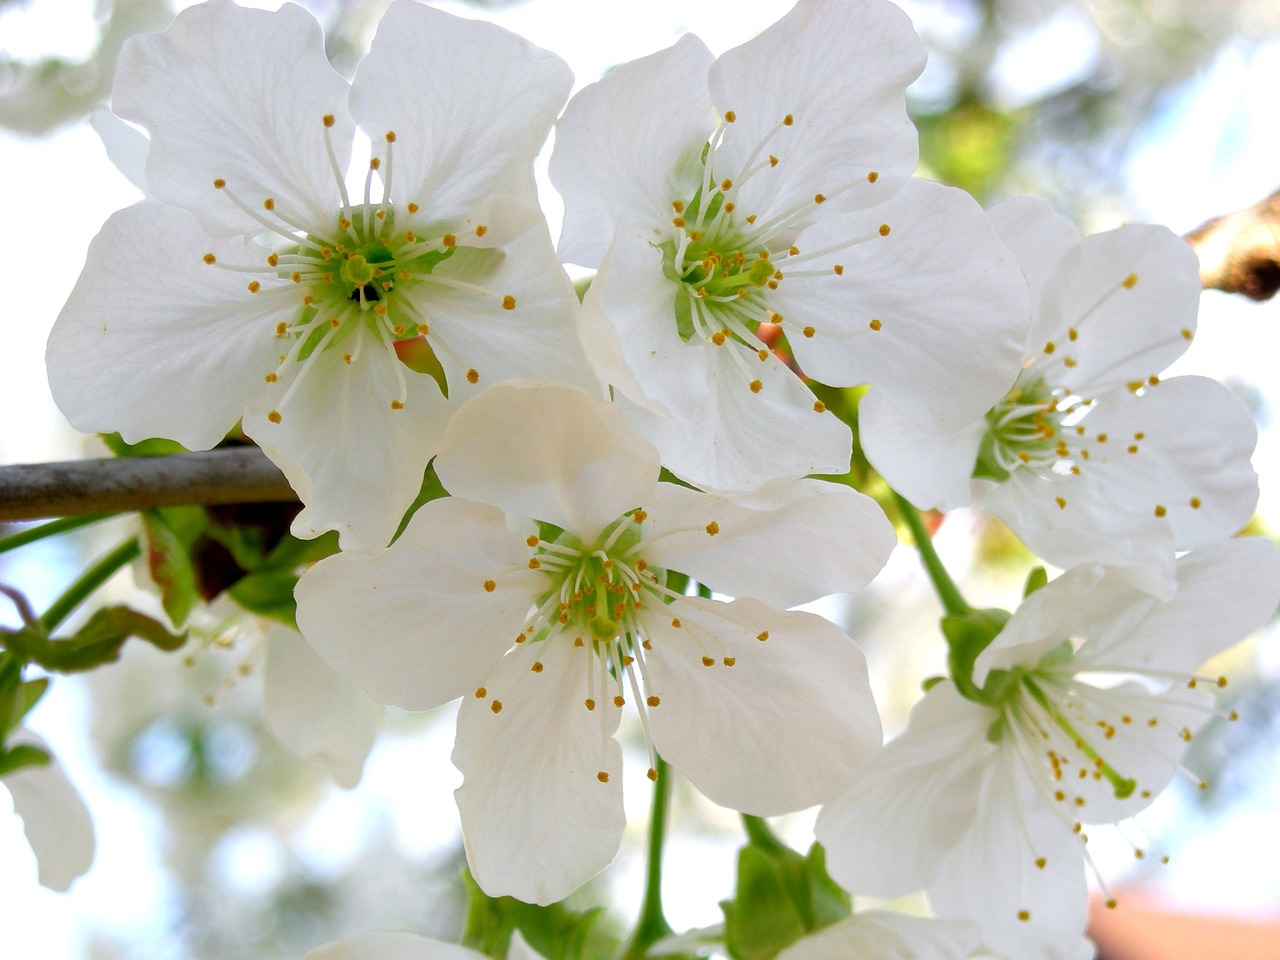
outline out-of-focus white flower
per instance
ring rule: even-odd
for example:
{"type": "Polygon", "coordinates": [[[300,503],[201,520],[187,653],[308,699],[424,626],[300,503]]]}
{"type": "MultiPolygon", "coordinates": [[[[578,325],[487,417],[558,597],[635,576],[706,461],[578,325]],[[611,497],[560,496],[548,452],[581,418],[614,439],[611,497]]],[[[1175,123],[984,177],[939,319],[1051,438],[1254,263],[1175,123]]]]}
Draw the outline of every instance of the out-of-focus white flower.
{"type": "Polygon", "coordinates": [[[758,37],[716,59],[691,35],[667,50],[619,67],[573,98],[558,126],[550,174],[566,201],[561,258],[599,269],[585,301],[586,340],[604,377],[619,390],[631,424],[658,447],[666,467],[707,490],[740,491],[812,472],[844,472],[849,466],[850,436],[798,378],[768,347],[781,332],[806,376],[833,385],[875,384],[912,415],[949,430],[983,414],[1012,383],[1027,316],[1026,285],[978,205],[961,191],[910,178],[917,164],[917,137],[905,111],[904,90],[924,66],[924,51],[905,13],[887,2],[802,2],[758,37]]]}
{"type": "Polygon", "coordinates": [[[886,394],[872,390],[860,404],[861,441],[869,459],[898,491],[922,508],[952,509],[974,501],[1006,522],[1036,554],[1062,568],[1088,562],[1151,566],[1171,578],[1175,552],[1196,548],[1234,534],[1249,520],[1257,498],[1257,478],[1249,462],[1257,434],[1251,415],[1220,383],[1196,376],[1160,381],[1158,374],[1188,346],[1194,332],[1201,288],[1195,255],[1183,240],[1162,226],[1132,225],[1081,239],[1074,226],[1039,199],[1018,198],[995,207],[990,214],[1001,236],[1016,254],[1031,284],[1034,315],[1017,384],[986,416],[955,432],[940,431],[909,415],[886,394]]]}
{"type": "MultiPolygon", "coordinates": [[[[15,811],[22,819],[25,833],[37,860],[39,883],[60,893],[66,891],[74,880],[88,870],[92,862],[95,844],[92,820],[84,802],[55,759],[46,764],[25,766],[4,775],[3,783],[10,793],[15,811]]],[[[25,744],[50,752],[47,744],[33,732],[20,728],[10,734],[7,745],[11,747],[25,744]]]]}
{"type": "Polygon", "coordinates": [[[875,960],[961,960],[969,957],[979,942],[978,930],[972,923],[936,920],[885,911],[870,911],[856,914],[801,939],[780,952],[777,960],[847,960],[854,957],[875,960]]]}
{"type": "MultiPolygon", "coordinates": [[[[360,935],[322,946],[306,954],[301,960],[487,960],[486,956],[472,949],[403,932],[374,932],[360,935]]],[[[528,945],[519,931],[514,931],[508,950],[507,960],[544,960],[541,956],[528,945]]]]}
{"type": "Polygon", "coordinates": [[[1192,674],[1207,658],[1237,641],[1271,615],[1280,596],[1280,556],[1269,540],[1228,540],[1186,555],[1176,563],[1176,594],[1166,602],[1145,592],[1143,575],[1129,568],[1077,567],[1030,596],[976,661],[972,679],[938,682],[913,711],[907,729],[870,764],[850,793],[824,807],[816,826],[832,876],[855,893],[895,897],[924,887],[939,917],[974,920],[988,949],[1021,960],[1072,960],[1079,951],[1086,913],[1084,824],[1117,822],[1141,811],[1178,771],[1185,745],[1214,713],[1214,697],[1204,689],[1225,683],[1192,674]]]}
{"type": "Polygon", "coordinates": [[[651,757],[657,752],[717,803],[765,816],[800,809],[837,794],[879,745],[879,723],[860,650],[843,632],[821,617],[783,609],[833,592],[858,590],[875,576],[895,542],[892,528],[874,502],[846,487],[811,480],[775,490],[748,506],[657,481],[659,465],[655,449],[628,429],[617,408],[566,386],[500,385],[465,404],[451,420],[435,466],[452,498],[427,503],[392,547],[377,557],[342,555],[324,559],[302,576],[296,591],[302,633],[330,664],[384,703],[423,710],[463,695],[453,761],[466,778],[457,795],[471,870],[484,891],[540,903],[558,901],[609,863],[624,829],[620,748],[613,736],[627,700],[638,710],[651,757]],[[683,595],[680,573],[737,600],[728,603],[683,595]]]}
{"type": "Polygon", "coordinates": [[[564,62],[492,24],[459,19],[410,0],[393,3],[351,85],[326,60],[319,26],[305,10],[288,4],[275,14],[213,0],[183,12],[165,33],[133,39],[122,52],[113,109],[150,132],[145,183],[153,199],[113,214],[90,248],[87,265],[51,333],[47,358],[53,395],[72,424],[85,431],[119,431],[129,441],[163,435],[196,450],[214,446],[238,420],[286,474],[306,506],[292,528],[301,537],[337,528],[345,549],[377,550],[386,545],[415,495],[454,403],[507,377],[535,375],[585,384],[590,380],[573,323],[576,299],[555,258],[533,187],[531,163],[572,81],[564,62]],[[358,123],[374,142],[361,196],[344,182],[358,123]],[[397,351],[429,344],[449,400],[434,375],[408,368],[397,351]],[[422,63],[432,64],[429,95],[420,86],[422,63]]]}

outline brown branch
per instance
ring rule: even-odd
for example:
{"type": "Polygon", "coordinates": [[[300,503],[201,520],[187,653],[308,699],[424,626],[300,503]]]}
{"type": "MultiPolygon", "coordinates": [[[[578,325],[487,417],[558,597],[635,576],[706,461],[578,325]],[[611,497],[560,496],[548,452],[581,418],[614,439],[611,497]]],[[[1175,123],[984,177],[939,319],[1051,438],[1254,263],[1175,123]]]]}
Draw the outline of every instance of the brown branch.
{"type": "Polygon", "coordinates": [[[294,501],[298,498],[280,471],[258,448],[246,446],[167,456],[71,461],[37,464],[0,466],[0,522],[146,509],[155,507],[189,504],[203,505],[294,501]]]}
{"type": "Polygon", "coordinates": [[[1250,207],[1212,219],[1184,236],[1199,256],[1203,288],[1241,294],[1256,301],[1269,300],[1280,288],[1280,190],[1250,207]]]}

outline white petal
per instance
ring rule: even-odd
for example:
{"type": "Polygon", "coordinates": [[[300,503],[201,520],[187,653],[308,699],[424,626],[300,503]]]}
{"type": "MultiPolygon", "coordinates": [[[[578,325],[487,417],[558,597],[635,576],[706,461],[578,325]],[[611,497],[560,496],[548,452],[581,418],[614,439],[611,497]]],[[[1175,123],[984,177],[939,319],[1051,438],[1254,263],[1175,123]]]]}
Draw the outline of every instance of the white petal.
{"type": "Polygon", "coordinates": [[[791,490],[775,491],[775,504],[757,503],[752,508],[671,484],[659,484],[657,495],[646,508],[642,553],[650,566],[678,570],[724,595],[749,596],[777,608],[791,607],[830,594],[860,590],[876,576],[898,540],[892,526],[876,502],[843,485],[814,480],[797,482],[791,490]],[[717,533],[709,535],[706,528],[713,522],[717,533]]]}
{"type": "Polygon", "coordinates": [[[595,670],[595,655],[590,646],[576,647],[561,638],[517,646],[486,679],[486,697],[466,697],[460,710],[453,761],[465,779],[456,792],[469,864],[478,885],[490,896],[510,895],[540,905],[558,902],[609,864],[616,853],[624,826],[621,749],[613,737],[621,712],[603,700],[595,710],[586,709],[588,671],[595,670]]]}
{"type": "Polygon", "coordinates": [[[711,800],[758,816],[776,815],[816,804],[843,791],[880,746],[881,730],[861,651],[841,630],[819,616],[798,612],[780,613],[750,599],[727,603],[687,597],[663,609],[643,612],[642,627],[653,648],[644,657],[645,696],[661,698],[648,712],[656,750],[711,800]]]}
{"type": "Polygon", "coordinates": [[[207,230],[219,236],[261,233],[264,228],[212,184],[218,178],[252,210],[259,210],[265,199],[272,198],[278,211],[314,229],[335,229],[340,202],[337,181],[325,151],[323,117],[336,117],[330,133],[340,170],[346,171],[354,127],[346,112],[348,85],[326,59],[320,27],[310,13],[290,3],[275,13],[243,9],[225,0],[215,0],[183,11],[166,32],[133,38],[121,52],[112,103],[116,113],[145,127],[152,137],[145,175],[153,196],[196,213],[207,230]]]}
{"type": "Polygon", "coordinates": [[[944,432],[903,416],[892,407],[879,390],[872,388],[865,393],[858,403],[859,440],[866,458],[894,489],[920,509],[954,510],[967,505],[971,502],[971,479],[986,426],[986,419],[978,419],[953,432],[944,432]]]}
{"type": "Polygon", "coordinates": [[[421,217],[472,227],[483,224],[494,232],[487,238],[496,243],[542,221],[532,180],[532,163],[570,89],[573,74],[560,58],[493,24],[456,17],[420,3],[401,0],[387,8],[366,58],[361,62],[352,85],[351,110],[379,147],[386,132],[395,131],[392,179],[393,198],[414,201],[423,208],[421,217]]]}
{"type": "Polygon", "coordinates": [[[568,386],[509,383],[496,385],[463,405],[452,418],[435,463],[440,480],[453,494],[494,504],[515,515],[556,524],[587,542],[627,511],[640,506],[651,499],[659,470],[656,451],[628,429],[617,407],[568,386]]]}
{"type": "Polygon", "coordinates": [[[1017,765],[1011,753],[1002,750],[1004,763],[988,764],[972,825],[943,861],[936,880],[929,886],[929,899],[938,917],[971,920],[979,925],[984,945],[994,953],[1023,960],[1074,960],[1085,927],[1087,902],[1081,839],[1043,804],[1040,797],[1023,776],[1013,776],[1017,765]],[[1041,857],[1045,862],[1043,869],[1036,865],[1041,857]],[[1026,911],[1027,920],[1020,919],[1020,911],[1026,911]]]}
{"type": "Polygon", "coordinates": [[[428,281],[406,290],[406,295],[430,326],[428,341],[436,343],[436,354],[446,372],[450,400],[458,402],[499,381],[519,377],[571,384],[596,392],[600,389],[588,366],[575,322],[580,307],[570,281],[557,261],[545,224],[539,223],[498,250],[456,250],[452,258],[437,266],[431,275],[487,288],[497,296],[488,296],[463,288],[453,288],[428,281]],[[514,298],[513,310],[503,307],[505,296],[514,298]],[[476,384],[469,383],[473,372],[476,384]]]}
{"type": "Polygon", "coordinates": [[[152,437],[167,437],[191,449],[208,449],[220,441],[253,399],[265,392],[264,376],[276,367],[276,323],[292,319],[297,308],[269,294],[252,295],[246,289],[244,275],[202,263],[206,252],[232,264],[263,263],[268,251],[252,243],[212,241],[186,211],[146,201],[113,214],[90,246],[86,266],[50,334],[46,358],[53,396],[74,427],[85,432],[120,432],[129,443],[152,437]]]}
{"type": "Polygon", "coordinates": [[[800,201],[811,201],[816,192],[831,193],[833,204],[857,208],[877,202],[916,169],[917,136],[905,110],[904,91],[925,66],[924,49],[907,16],[893,4],[880,2],[836,3],[802,0],[783,18],[750,41],[723,54],[710,70],[710,86],[717,109],[736,114],[715,154],[717,176],[733,178],[739,185],[739,207],[767,218],[800,201]],[[762,140],[766,143],[763,155],[774,154],[780,161],[743,183],[739,173],[762,140]],[[887,179],[873,189],[866,178],[872,170],[887,179]],[[858,186],[837,196],[837,189],[851,180],[858,186]],[[792,115],[793,124],[781,126],[785,116],[792,115]]]}
{"type": "Polygon", "coordinates": [[[878,960],[960,960],[970,956],[979,941],[977,928],[970,923],[936,920],[885,911],[870,911],[849,917],[801,939],[778,954],[778,960],[841,960],[853,957],[874,958],[878,960]]]}
{"type": "Polygon", "coordinates": [[[913,180],[889,201],[856,215],[830,217],[806,231],[795,241],[802,254],[861,236],[865,243],[806,262],[803,269],[831,269],[829,275],[784,279],[775,294],[776,310],[793,326],[812,325],[817,332],[812,338],[792,336],[791,342],[801,368],[814,379],[834,385],[873,384],[903,416],[947,430],[957,430],[984,415],[1008,391],[1020,369],[1029,314],[1026,280],[978,204],[962,191],[924,180],[913,180]],[[887,236],[878,235],[884,224],[891,229],[887,236]],[[844,267],[840,276],[833,271],[836,263],[844,267]]]}
{"type": "Polygon", "coordinates": [[[408,933],[398,932],[376,932],[359,935],[319,947],[305,955],[301,960],[484,960],[484,955],[465,947],[429,939],[408,933]]]}
{"type": "Polygon", "coordinates": [[[360,326],[345,346],[322,351],[282,410],[278,406],[302,367],[292,363],[265,397],[243,419],[243,429],[283,471],[305,506],[292,525],[293,535],[308,539],[330,529],[338,530],[343,550],[373,551],[385,548],[421,487],[423,473],[440,440],[452,405],[442,397],[434,378],[409,370],[364,328],[360,326]],[[343,355],[349,348],[353,360],[347,364],[343,355]],[[280,413],[280,422],[271,422],[272,412],[280,413]],[[403,402],[403,408],[393,409],[392,402],[403,402]]]}
{"type": "Polygon", "coordinates": [[[99,106],[90,111],[88,121],[103,143],[109,160],[126,178],[144,194],[148,194],[145,176],[145,166],[149,150],[149,140],[145,135],[121,119],[104,106],[99,106]]]}
{"type": "MultiPolygon", "coordinates": [[[[1064,257],[1080,243],[1080,233],[1072,222],[1054,211],[1046,199],[1020,195],[995,205],[987,212],[1001,241],[1012,251],[1028,280],[1032,304],[1038,304],[1064,257]]],[[[1031,345],[1033,351],[1040,350],[1041,341],[1031,345]]]]}
{"type": "Polygon", "coordinates": [[[908,727],[869,764],[850,791],[827,803],[819,815],[814,831],[826,850],[828,872],[851,892],[896,898],[930,884],[945,853],[957,842],[977,814],[981,769],[995,750],[986,740],[986,731],[995,718],[994,712],[965,701],[948,681],[937,684],[913,709],[908,727]]]}
{"type": "Polygon", "coordinates": [[[1195,329],[1200,293],[1197,257],[1186,242],[1163,226],[1134,224],[1087,237],[1064,257],[1037,305],[1027,344],[1041,352],[1048,340],[1055,344],[1054,352],[1040,363],[1051,386],[1061,386],[1085,396],[1095,396],[1107,390],[1142,381],[1159,372],[1184,352],[1195,329]]]}
{"type": "Polygon", "coordinates": [[[689,202],[700,178],[700,154],[714,125],[713,110],[705,79],[713,57],[699,38],[688,34],[667,50],[616,67],[602,80],[583,89],[570,102],[556,128],[556,142],[549,166],[550,178],[564,199],[565,210],[559,250],[562,260],[596,268],[604,257],[614,225],[621,220],[644,228],[669,226],[673,201],[689,202]]]}
{"type": "MultiPolygon", "coordinates": [[[[15,812],[22,818],[25,832],[37,860],[39,882],[50,889],[65,893],[74,880],[88,870],[93,860],[95,842],[93,825],[89,812],[80,796],[55,760],[44,766],[25,767],[5,776],[4,783],[11,795],[15,812]]],[[[48,751],[47,743],[33,733],[20,729],[11,736],[11,745],[29,744],[48,751]]]]}
{"type": "Polygon", "coordinates": [[[299,626],[310,645],[340,674],[351,678],[379,701],[414,710],[429,709],[475,689],[513,643],[537,594],[546,588],[546,575],[525,568],[524,531],[509,530],[500,510],[450,497],[423,505],[396,543],[373,558],[345,553],[323,560],[303,574],[296,589],[299,626]]]}
{"type": "Polygon", "coordinates": [[[1106,665],[1137,671],[1146,669],[1190,673],[1211,657],[1239,641],[1267,620],[1280,602],[1280,555],[1271,541],[1255,537],[1227,540],[1189,553],[1177,561],[1177,592],[1167,604],[1142,603],[1136,596],[1132,602],[1145,614],[1127,630],[1098,635],[1078,628],[1076,635],[1088,639],[1075,656],[1081,669],[1098,669],[1106,665]]]}
{"type": "Polygon", "coordinates": [[[507,960],[543,960],[542,956],[527,943],[518,929],[513,931],[508,947],[507,960]]]}
{"type": "Polygon", "coordinates": [[[814,395],[802,381],[774,357],[760,363],[756,353],[730,341],[721,347],[694,345],[687,348],[708,355],[707,378],[701,385],[705,392],[697,404],[684,407],[674,417],[664,417],[624,401],[620,404],[632,428],[656,446],[666,467],[682,479],[705,490],[729,494],[745,492],[779,480],[789,480],[815,473],[838,474],[848,471],[853,441],[848,427],[830,412],[816,409],[814,395]],[[728,351],[736,351],[748,368],[745,373],[728,351]],[[748,377],[754,377],[761,389],[752,391],[748,377]]]}
{"type": "Polygon", "coordinates": [[[364,763],[380,728],[383,708],[347,679],[327,666],[297,632],[278,624],[271,624],[267,634],[267,656],[264,677],[263,719],[270,734],[295,755],[321,765],[340,786],[353,787],[359,781],[364,763]]]}

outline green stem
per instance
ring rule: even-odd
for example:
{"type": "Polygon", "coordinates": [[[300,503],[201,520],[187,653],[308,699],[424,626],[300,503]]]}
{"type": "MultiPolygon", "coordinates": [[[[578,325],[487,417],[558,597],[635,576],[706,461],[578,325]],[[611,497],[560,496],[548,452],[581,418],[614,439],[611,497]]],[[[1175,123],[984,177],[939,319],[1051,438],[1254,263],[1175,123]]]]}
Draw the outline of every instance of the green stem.
{"type": "Polygon", "coordinates": [[[0,554],[46,538],[58,535],[99,521],[117,515],[113,513],[100,513],[79,516],[65,517],[25,529],[0,539],[0,554]]]}
{"type": "Polygon", "coordinates": [[[893,495],[901,516],[911,531],[913,539],[936,592],[947,614],[954,616],[963,616],[972,609],[965,600],[944,566],[933,545],[920,513],[915,507],[895,491],[893,495]]]}
{"type": "Polygon", "coordinates": [[[648,948],[658,941],[674,932],[664,916],[661,899],[662,856],[670,803],[671,781],[670,767],[658,756],[655,761],[657,777],[654,783],[653,799],[650,821],[645,890],[640,913],[635,929],[622,956],[622,960],[638,960],[646,956],[648,948]]]}
{"type": "Polygon", "coordinates": [[[98,561],[84,573],[53,602],[40,619],[40,626],[50,635],[75,608],[123,567],[141,554],[141,548],[136,538],[124,542],[98,561]]]}

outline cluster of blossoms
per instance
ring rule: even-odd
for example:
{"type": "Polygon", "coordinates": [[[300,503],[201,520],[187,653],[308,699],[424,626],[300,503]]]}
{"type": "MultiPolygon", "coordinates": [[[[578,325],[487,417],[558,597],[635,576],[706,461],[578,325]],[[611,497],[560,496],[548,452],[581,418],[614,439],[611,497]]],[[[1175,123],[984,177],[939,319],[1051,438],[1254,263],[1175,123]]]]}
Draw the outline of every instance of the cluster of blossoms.
{"type": "MultiPolygon", "coordinates": [[[[1215,710],[1194,669],[1265,621],[1280,598],[1280,559],[1267,541],[1233,539],[1256,505],[1252,418],[1218,383],[1158,376],[1193,337],[1199,287],[1193,254],[1166,229],[1134,225],[1083,239],[1042,202],[1020,197],[986,212],[962,191],[914,178],[918,144],[904,102],[925,55],[907,16],[883,0],[804,0],[770,29],[717,59],[695,37],[615,70],[565,103],[573,79],[560,59],[497,27],[395,0],[350,84],[327,63],[317,23],[296,6],[266,14],[211,0],[124,49],[112,108],[145,131],[144,201],[110,217],[48,342],[53,395],[77,428],[212,448],[237,424],[281,467],[305,505],[292,529],[302,539],[336,529],[343,551],[307,569],[296,586],[298,637],[272,645],[274,708],[280,738],[315,753],[320,718],[343,744],[329,762],[351,780],[370,744],[368,699],[418,711],[461,698],[453,760],[465,779],[456,794],[470,869],[484,892],[546,905],[563,899],[613,860],[624,828],[620,721],[633,710],[655,780],[662,758],[714,802],[761,817],[825,803],[817,828],[832,875],[853,893],[894,896],[926,889],[938,921],[860,913],[794,944],[780,956],[966,957],[979,948],[1012,960],[1087,957],[1084,825],[1130,818],[1174,777],[1184,745],[1215,710]],[[808,475],[847,473],[853,449],[851,426],[815,396],[812,385],[870,387],[860,403],[860,438],[870,463],[919,509],[980,505],[1002,519],[1043,559],[1067,570],[1008,615],[950,604],[951,675],[934,685],[886,749],[862,653],[840,628],[793,606],[870,584],[897,541],[885,512],[862,492],[808,475]],[[566,204],[558,255],[538,207],[531,162],[555,123],[551,176],[566,204]],[[431,464],[447,495],[423,504],[398,533],[431,464]],[[580,304],[561,262],[597,271],[580,304]],[[369,159],[351,163],[357,128],[373,143],[369,159]]],[[[310,957],[470,958],[471,952],[395,934],[322,947],[310,957]]],[[[511,956],[535,956],[517,936],[511,956]]]]}

